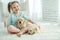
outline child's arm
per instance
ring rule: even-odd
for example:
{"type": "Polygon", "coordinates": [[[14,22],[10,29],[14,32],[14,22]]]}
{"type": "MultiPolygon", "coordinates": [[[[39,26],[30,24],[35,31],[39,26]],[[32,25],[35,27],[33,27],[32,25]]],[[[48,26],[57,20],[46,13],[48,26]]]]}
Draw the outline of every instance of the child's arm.
{"type": "Polygon", "coordinates": [[[9,25],[11,25],[11,20],[12,22],[11,18],[12,20],[11,15],[10,13],[9,18],[8,16],[6,23],[8,28],[9,25]]]}
{"type": "Polygon", "coordinates": [[[27,16],[23,14],[22,13],[22,17],[30,22],[39,26],[40,27],[38,24],[27,16]]]}
{"type": "Polygon", "coordinates": [[[34,24],[36,24],[36,22],[32,20],[27,20],[30,22],[34,24]]]}
{"type": "Polygon", "coordinates": [[[32,20],[27,20],[30,22],[34,24],[36,24],[40,29],[40,27],[36,22],[32,20]]]}

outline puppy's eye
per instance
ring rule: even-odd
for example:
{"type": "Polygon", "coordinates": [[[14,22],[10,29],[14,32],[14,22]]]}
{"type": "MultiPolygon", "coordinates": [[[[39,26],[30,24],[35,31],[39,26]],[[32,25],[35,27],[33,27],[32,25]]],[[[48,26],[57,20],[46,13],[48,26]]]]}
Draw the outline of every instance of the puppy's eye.
{"type": "Polygon", "coordinates": [[[22,23],[20,22],[19,22],[20,24],[22,23]]]}

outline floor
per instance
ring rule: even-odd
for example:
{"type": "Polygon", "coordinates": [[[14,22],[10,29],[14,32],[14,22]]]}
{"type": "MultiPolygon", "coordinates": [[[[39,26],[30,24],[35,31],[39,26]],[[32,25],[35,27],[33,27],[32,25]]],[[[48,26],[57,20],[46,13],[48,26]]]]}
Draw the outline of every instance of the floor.
{"type": "Polygon", "coordinates": [[[0,40],[60,40],[60,26],[58,24],[48,23],[38,23],[40,26],[40,33],[34,34],[36,35],[28,35],[26,34],[21,37],[17,37],[16,34],[8,34],[7,30],[8,29],[4,28],[4,25],[1,21],[0,26],[0,40]]]}

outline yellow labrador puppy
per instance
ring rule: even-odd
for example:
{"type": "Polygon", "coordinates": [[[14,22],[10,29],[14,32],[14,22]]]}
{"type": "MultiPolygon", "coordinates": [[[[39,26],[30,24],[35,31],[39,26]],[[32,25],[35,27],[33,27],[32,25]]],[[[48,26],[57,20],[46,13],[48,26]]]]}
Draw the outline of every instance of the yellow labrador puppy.
{"type": "Polygon", "coordinates": [[[32,35],[33,34],[37,33],[39,31],[39,27],[36,25],[29,22],[23,18],[22,17],[20,18],[16,21],[16,24],[20,30],[24,28],[27,29],[28,32],[27,33],[32,35]],[[28,30],[27,28],[28,26],[28,30]]]}

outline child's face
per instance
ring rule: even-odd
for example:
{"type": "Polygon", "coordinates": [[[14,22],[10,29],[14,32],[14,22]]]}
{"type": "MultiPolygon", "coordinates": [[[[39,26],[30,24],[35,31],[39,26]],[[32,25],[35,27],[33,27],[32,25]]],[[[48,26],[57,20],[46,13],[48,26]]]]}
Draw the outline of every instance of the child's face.
{"type": "Polygon", "coordinates": [[[14,3],[10,6],[12,7],[12,11],[15,13],[19,13],[20,9],[20,5],[18,3],[14,3]]]}

